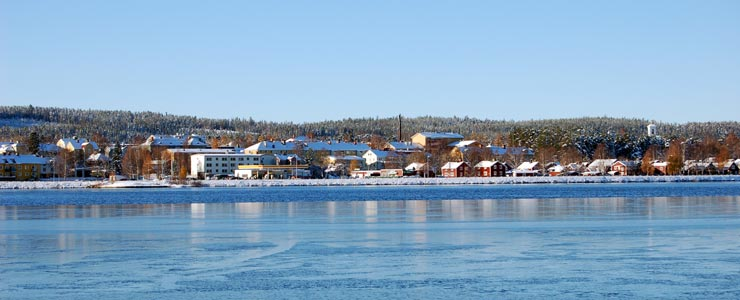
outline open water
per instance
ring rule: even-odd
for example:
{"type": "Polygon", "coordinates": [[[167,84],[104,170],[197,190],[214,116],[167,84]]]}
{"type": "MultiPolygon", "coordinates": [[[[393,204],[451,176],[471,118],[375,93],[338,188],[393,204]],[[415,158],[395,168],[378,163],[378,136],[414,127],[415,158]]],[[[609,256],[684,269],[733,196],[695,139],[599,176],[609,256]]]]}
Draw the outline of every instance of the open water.
{"type": "Polygon", "coordinates": [[[425,186],[383,187],[295,187],[277,188],[0,191],[0,299],[359,299],[603,298],[673,298],[740,299],[740,183],[723,183],[660,183],[638,184],[425,186]]]}

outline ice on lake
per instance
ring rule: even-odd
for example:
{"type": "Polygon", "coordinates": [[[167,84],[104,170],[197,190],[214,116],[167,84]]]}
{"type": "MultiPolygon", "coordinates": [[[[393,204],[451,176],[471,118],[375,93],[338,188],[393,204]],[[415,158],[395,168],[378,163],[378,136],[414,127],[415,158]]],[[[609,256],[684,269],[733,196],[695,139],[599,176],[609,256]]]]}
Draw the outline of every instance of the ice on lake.
{"type": "Polygon", "coordinates": [[[244,190],[84,191],[69,192],[27,191],[3,193],[6,202],[0,202],[0,299],[164,299],[180,298],[221,299],[337,299],[413,298],[418,299],[541,298],[740,298],[740,183],[688,184],[657,185],[625,185],[627,196],[598,195],[594,187],[552,186],[503,187],[457,186],[430,188],[291,188],[244,190]],[[19,200],[47,198],[50,205],[17,205],[19,200]],[[678,193],[663,198],[652,194],[657,187],[678,193]],[[270,193],[262,202],[252,198],[259,193],[270,193]],[[448,199],[439,199],[423,194],[427,191],[448,199]],[[572,197],[531,197],[540,194],[572,197]],[[171,202],[169,197],[186,200],[171,202]]]}

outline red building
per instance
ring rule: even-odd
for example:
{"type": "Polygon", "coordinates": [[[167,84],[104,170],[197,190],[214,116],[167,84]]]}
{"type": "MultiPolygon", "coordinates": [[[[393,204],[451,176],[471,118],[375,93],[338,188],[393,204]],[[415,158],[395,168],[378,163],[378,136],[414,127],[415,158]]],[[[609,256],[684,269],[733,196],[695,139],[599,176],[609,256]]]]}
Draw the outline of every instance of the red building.
{"type": "Polygon", "coordinates": [[[506,166],[502,163],[498,161],[482,161],[474,166],[475,174],[478,177],[502,177],[506,176],[506,166]]]}
{"type": "Polygon", "coordinates": [[[471,167],[467,162],[449,162],[441,168],[442,176],[445,177],[466,177],[470,175],[471,167]]]}

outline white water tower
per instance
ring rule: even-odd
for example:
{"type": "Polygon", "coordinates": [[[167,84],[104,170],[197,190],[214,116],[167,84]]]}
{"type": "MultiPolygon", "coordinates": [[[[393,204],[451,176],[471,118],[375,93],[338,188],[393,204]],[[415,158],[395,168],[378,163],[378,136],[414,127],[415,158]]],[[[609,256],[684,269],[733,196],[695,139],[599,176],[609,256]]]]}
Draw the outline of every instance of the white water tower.
{"type": "Polygon", "coordinates": [[[655,124],[650,124],[647,126],[647,130],[648,136],[654,136],[656,135],[657,127],[655,124]]]}

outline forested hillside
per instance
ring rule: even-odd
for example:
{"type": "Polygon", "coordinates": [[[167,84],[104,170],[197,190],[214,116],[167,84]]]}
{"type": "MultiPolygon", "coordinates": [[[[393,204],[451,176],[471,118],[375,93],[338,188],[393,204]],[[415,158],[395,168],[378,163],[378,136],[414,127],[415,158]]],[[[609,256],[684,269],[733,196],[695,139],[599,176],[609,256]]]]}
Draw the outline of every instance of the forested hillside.
{"type": "MultiPolygon", "coordinates": [[[[62,137],[80,136],[85,137],[98,136],[112,142],[117,141],[125,143],[153,134],[199,134],[211,137],[224,137],[238,141],[243,145],[265,139],[285,139],[300,135],[306,135],[319,139],[335,139],[367,141],[374,135],[389,140],[397,140],[399,122],[397,117],[348,119],[308,123],[277,122],[257,121],[249,117],[228,119],[213,119],[174,115],[165,113],[93,110],[24,106],[0,106],[0,140],[23,140],[32,132],[37,132],[43,141],[50,142],[62,137]]],[[[525,146],[537,149],[558,149],[571,146],[590,156],[599,144],[605,144],[612,155],[624,157],[640,157],[647,146],[675,139],[688,140],[716,139],[721,141],[731,132],[740,133],[740,122],[712,122],[677,124],[657,122],[660,139],[646,137],[646,127],[651,120],[601,117],[550,120],[506,121],[503,113],[484,120],[465,117],[427,117],[403,118],[403,140],[409,140],[414,133],[424,131],[455,132],[487,144],[525,146]]]]}

